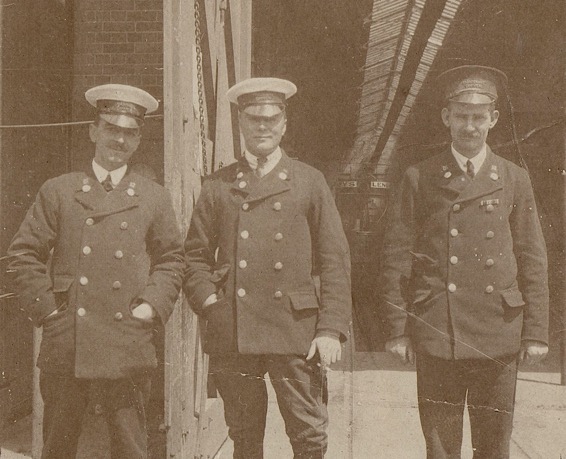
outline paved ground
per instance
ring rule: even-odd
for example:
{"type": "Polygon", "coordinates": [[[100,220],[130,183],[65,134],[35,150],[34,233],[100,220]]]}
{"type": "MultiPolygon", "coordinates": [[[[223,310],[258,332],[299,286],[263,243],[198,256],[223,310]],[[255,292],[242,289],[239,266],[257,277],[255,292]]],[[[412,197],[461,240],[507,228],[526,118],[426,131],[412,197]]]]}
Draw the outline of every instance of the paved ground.
{"type": "MultiPolygon", "coordinates": [[[[356,352],[353,364],[354,371],[345,371],[352,366],[351,362],[329,373],[330,394],[329,409],[331,420],[329,431],[330,442],[327,459],[424,459],[424,441],[421,433],[416,405],[415,380],[414,371],[395,363],[385,354],[356,352]]],[[[566,386],[559,386],[559,374],[541,369],[537,372],[520,372],[518,386],[512,450],[512,459],[566,459],[566,386]]],[[[266,440],[266,459],[283,459],[293,457],[271,389],[266,440]]],[[[2,437],[2,450],[1,459],[19,459],[29,457],[29,420],[25,420],[2,437]]],[[[232,457],[230,440],[228,440],[215,459],[227,459],[232,457]]],[[[468,432],[464,443],[462,459],[470,459],[472,455],[468,432]]]]}
{"type": "MultiPolygon", "coordinates": [[[[356,353],[353,372],[336,370],[330,373],[329,380],[331,398],[329,404],[330,418],[328,459],[421,459],[425,457],[424,440],[421,433],[416,402],[416,380],[415,373],[395,363],[386,355],[379,353],[356,353]]],[[[527,373],[521,372],[519,378],[511,459],[566,459],[566,387],[559,385],[559,374],[540,372],[527,373]]],[[[273,391],[271,391],[266,438],[266,459],[291,458],[292,454],[276,404],[273,391]]],[[[469,435],[469,426],[466,426],[466,434],[463,447],[462,459],[471,459],[472,453],[469,435]]],[[[227,459],[232,457],[232,446],[228,440],[215,459],[227,459]]]]}

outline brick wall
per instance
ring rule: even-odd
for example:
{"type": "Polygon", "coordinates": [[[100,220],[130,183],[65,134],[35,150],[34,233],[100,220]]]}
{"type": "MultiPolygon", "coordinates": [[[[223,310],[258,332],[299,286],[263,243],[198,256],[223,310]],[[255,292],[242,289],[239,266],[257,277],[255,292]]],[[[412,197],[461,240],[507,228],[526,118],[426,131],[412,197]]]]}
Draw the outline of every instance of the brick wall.
{"type": "MultiPolygon", "coordinates": [[[[75,31],[73,105],[73,116],[75,120],[92,119],[93,111],[84,98],[84,92],[92,86],[108,83],[130,84],[144,89],[161,101],[163,97],[163,17],[162,0],[74,0],[74,27],[75,31]]],[[[149,164],[160,176],[162,171],[163,133],[163,121],[149,119],[144,129],[142,145],[132,161],[149,164]]],[[[84,166],[92,157],[92,148],[89,144],[87,128],[74,130],[73,138],[74,168],[84,166]]],[[[161,105],[158,113],[164,113],[161,105]]]]}

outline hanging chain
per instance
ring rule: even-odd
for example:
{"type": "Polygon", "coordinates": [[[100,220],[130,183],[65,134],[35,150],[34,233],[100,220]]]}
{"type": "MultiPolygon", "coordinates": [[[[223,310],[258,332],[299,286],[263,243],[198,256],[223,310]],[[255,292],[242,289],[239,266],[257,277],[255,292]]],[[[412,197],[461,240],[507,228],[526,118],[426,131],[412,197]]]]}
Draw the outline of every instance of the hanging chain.
{"type": "Polygon", "coordinates": [[[201,17],[200,8],[200,0],[194,0],[195,35],[196,56],[197,66],[197,82],[198,94],[199,114],[200,136],[202,153],[203,171],[204,175],[208,175],[208,170],[206,144],[206,132],[204,108],[203,72],[202,67],[202,60],[203,60],[201,44],[201,32],[200,21],[201,17]]]}

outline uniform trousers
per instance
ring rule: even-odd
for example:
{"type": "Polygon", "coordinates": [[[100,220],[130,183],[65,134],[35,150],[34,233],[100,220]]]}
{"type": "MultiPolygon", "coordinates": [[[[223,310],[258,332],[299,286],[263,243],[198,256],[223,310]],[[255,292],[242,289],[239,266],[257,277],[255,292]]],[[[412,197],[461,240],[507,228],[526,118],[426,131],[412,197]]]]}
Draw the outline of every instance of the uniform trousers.
{"type": "Polygon", "coordinates": [[[40,389],[44,404],[43,429],[43,446],[42,459],[75,459],[84,415],[87,409],[93,408],[94,414],[104,416],[107,422],[110,440],[111,459],[148,459],[148,448],[145,407],[149,399],[151,380],[148,375],[116,380],[96,380],[80,379],[70,376],[46,373],[42,371],[40,375],[40,389]]]}
{"type": "Polygon", "coordinates": [[[210,356],[210,370],[215,384],[224,402],[225,419],[229,429],[229,434],[234,443],[234,459],[263,459],[263,446],[268,400],[266,385],[264,377],[268,374],[276,394],[279,408],[285,423],[286,432],[290,440],[295,459],[318,459],[323,458],[327,448],[327,437],[326,430],[328,423],[326,378],[316,361],[306,361],[304,357],[296,355],[261,355],[219,354],[210,356]]]}
{"type": "Polygon", "coordinates": [[[509,448],[512,430],[517,371],[517,355],[513,355],[492,359],[478,359],[448,360],[421,354],[417,354],[417,380],[418,402],[421,424],[427,447],[427,459],[459,459],[461,455],[464,408],[466,404],[469,412],[474,459],[509,459],[509,448]]]}

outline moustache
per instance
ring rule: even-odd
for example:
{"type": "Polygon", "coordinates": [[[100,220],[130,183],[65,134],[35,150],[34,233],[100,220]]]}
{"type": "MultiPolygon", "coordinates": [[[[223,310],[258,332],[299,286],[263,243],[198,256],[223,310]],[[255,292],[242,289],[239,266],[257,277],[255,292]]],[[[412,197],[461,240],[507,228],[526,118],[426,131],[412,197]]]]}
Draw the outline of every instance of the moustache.
{"type": "Polygon", "coordinates": [[[115,145],[110,145],[110,147],[111,149],[122,153],[126,151],[125,147],[121,145],[117,144],[113,144],[115,145]]]}

